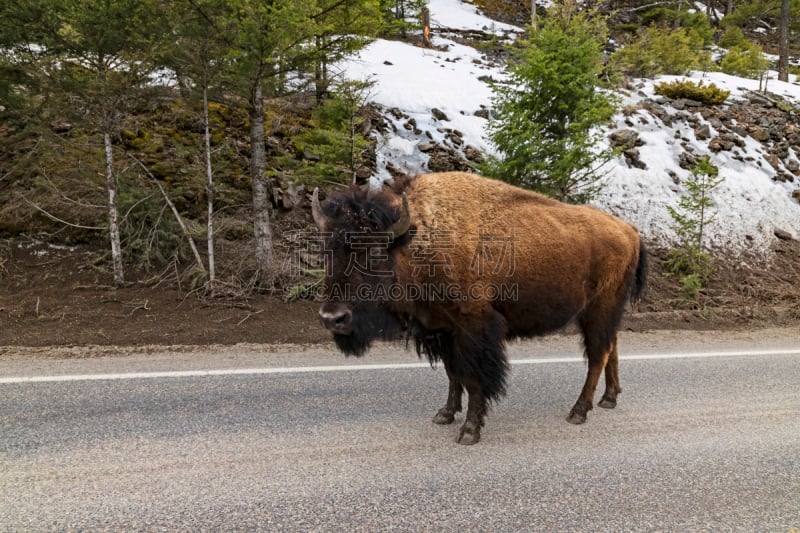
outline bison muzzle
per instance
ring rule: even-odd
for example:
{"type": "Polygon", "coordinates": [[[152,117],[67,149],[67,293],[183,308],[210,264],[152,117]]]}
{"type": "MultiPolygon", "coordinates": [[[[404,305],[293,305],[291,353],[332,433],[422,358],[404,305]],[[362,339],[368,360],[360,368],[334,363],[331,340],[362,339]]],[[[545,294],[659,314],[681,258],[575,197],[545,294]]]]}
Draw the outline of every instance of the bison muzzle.
{"type": "Polygon", "coordinates": [[[509,367],[505,352],[505,340],[532,337],[558,330],[574,321],[582,333],[589,370],[582,391],[566,419],[573,424],[585,423],[601,373],[605,372],[606,389],[599,406],[613,409],[621,390],[618,369],[617,332],[627,300],[640,298],[646,278],[646,253],[638,232],[628,223],[592,207],[569,205],[507,184],[466,173],[430,173],[408,180],[401,180],[377,193],[355,187],[334,193],[322,205],[315,190],[311,210],[322,235],[326,267],[322,305],[319,312],[323,325],[332,332],[337,347],[347,355],[362,356],[376,339],[413,339],[418,353],[443,364],[449,380],[448,400],[432,419],[437,424],[451,424],[462,409],[462,393],[468,392],[467,414],[456,440],[464,445],[478,443],[489,405],[504,395],[509,367]]]}

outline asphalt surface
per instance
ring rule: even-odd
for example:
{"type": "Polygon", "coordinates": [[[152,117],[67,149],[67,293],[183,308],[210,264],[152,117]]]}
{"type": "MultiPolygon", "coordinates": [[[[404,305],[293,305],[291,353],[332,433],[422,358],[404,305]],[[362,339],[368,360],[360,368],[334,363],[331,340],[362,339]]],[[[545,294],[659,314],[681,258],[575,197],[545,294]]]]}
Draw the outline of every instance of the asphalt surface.
{"type": "Polygon", "coordinates": [[[0,531],[132,530],[203,531],[765,531],[788,532],[800,529],[800,339],[784,333],[778,340],[768,334],[703,335],[665,334],[623,336],[621,375],[623,390],[616,410],[593,409],[586,424],[574,427],[564,420],[586,376],[575,339],[567,337],[509,347],[514,364],[507,398],[492,409],[480,444],[468,448],[454,443],[463,413],[452,426],[436,426],[429,421],[446,396],[446,377],[393,346],[379,348],[373,357],[348,361],[323,347],[262,353],[255,347],[181,353],[97,354],[92,359],[0,356],[0,531]]]}

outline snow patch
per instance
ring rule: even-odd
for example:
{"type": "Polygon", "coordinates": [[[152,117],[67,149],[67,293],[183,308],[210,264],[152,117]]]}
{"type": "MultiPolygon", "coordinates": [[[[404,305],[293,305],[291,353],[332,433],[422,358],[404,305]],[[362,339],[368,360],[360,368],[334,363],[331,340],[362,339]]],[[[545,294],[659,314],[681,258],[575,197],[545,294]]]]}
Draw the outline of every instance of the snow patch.
{"type": "MultiPolygon", "coordinates": [[[[611,162],[603,191],[595,204],[635,224],[647,240],[666,246],[674,245],[676,237],[667,206],[676,206],[684,188],[681,184],[690,174],[677,163],[685,142],[699,155],[709,155],[725,181],[711,193],[718,213],[707,232],[707,245],[737,253],[765,254],[775,240],[774,231],[780,229],[800,238],[800,204],[791,197],[792,190],[800,188],[800,181],[782,183],[772,180],[777,173],[764,159],[765,150],[759,142],[747,136],[743,148],[736,148],[740,161],[728,152],[710,153],[707,141],[699,141],[688,123],[677,120],[669,127],[645,111],[638,111],[629,118],[634,126],[625,125],[626,116],[618,114],[604,136],[619,128],[635,128],[644,144],[637,148],[648,169],[629,168],[622,157],[611,162]]],[[[412,174],[425,171],[428,157],[417,148],[424,142],[444,140],[444,128],[458,129],[463,135],[464,142],[486,152],[494,151],[486,136],[487,120],[474,114],[483,107],[490,108],[492,92],[486,79],[507,80],[506,73],[486,60],[477,50],[434,35],[434,45],[444,50],[430,50],[395,41],[377,40],[340,66],[350,79],[373,79],[376,83],[370,99],[387,108],[396,108],[414,120],[418,134],[404,126],[407,119],[393,121],[396,133],[379,140],[378,161],[380,174],[372,179],[376,183],[389,177],[388,164],[412,174]],[[447,120],[436,120],[430,112],[435,107],[445,113],[447,120]]],[[[429,5],[434,25],[451,28],[512,31],[520,29],[492,21],[479,14],[473,5],[455,0],[430,0],[429,5]]],[[[743,101],[747,92],[759,90],[759,81],[717,73],[697,73],[689,77],[732,91],[728,102],[743,101]]],[[[654,83],[682,78],[677,76],[664,76],[656,80],[636,80],[642,86],[635,93],[624,96],[623,106],[636,106],[646,99],[655,99],[654,83]]],[[[793,75],[790,83],[778,82],[772,72],[768,84],[769,91],[796,102],[800,101],[800,88],[793,75]]],[[[665,106],[671,115],[678,111],[665,106]]],[[[711,126],[712,138],[717,133],[711,126]]]]}

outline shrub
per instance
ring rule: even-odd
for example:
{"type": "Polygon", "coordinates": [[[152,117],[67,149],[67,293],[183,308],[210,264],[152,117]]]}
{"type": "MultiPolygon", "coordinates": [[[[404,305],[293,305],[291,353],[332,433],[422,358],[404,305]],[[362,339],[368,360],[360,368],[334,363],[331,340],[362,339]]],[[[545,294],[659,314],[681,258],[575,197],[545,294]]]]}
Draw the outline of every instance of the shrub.
{"type": "Polygon", "coordinates": [[[696,82],[689,80],[676,80],[672,82],[662,82],[654,86],[655,93],[673,99],[689,99],[697,101],[707,105],[717,105],[723,103],[731,93],[721,89],[712,83],[706,86],[702,81],[696,82]]]}
{"type": "Polygon", "coordinates": [[[660,74],[668,74],[681,75],[695,69],[703,69],[711,65],[710,53],[703,49],[703,39],[693,30],[681,27],[677,30],[655,27],[649,27],[641,33],[636,41],[620,49],[612,55],[611,62],[614,67],[634,77],[653,77],[660,74]]]}
{"type": "Polygon", "coordinates": [[[742,47],[747,41],[740,27],[734,26],[726,30],[720,39],[719,44],[720,47],[728,49],[735,47],[742,47]]]}
{"type": "Polygon", "coordinates": [[[768,68],[769,62],[765,57],[760,46],[758,44],[745,40],[743,44],[731,48],[720,63],[721,70],[725,73],[737,76],[758,79],[763,72],[768,68]]]}

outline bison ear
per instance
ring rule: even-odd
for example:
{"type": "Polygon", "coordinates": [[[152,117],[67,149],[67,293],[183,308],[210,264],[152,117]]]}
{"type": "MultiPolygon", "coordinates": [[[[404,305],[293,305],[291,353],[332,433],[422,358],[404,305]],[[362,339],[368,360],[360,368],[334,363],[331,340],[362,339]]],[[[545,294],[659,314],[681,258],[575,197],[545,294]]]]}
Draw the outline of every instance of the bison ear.
{"type": "Polygon", "coordinates": [[[389,230],[392,235],[392,239],[396,240],[407,232],[410,226],[410,215],[408,202],[406,193],[402,192],[402,210],[399,218],[389,230]]]}
{"type": "Polygon", "coordinates": [[[312,199],[312,215],[315,223],[320,231],[326,231],[327,223],[327,218],[322,211],[319,199],[319,189],[320,188],[316,187],[313,192],[312,199]]]}

